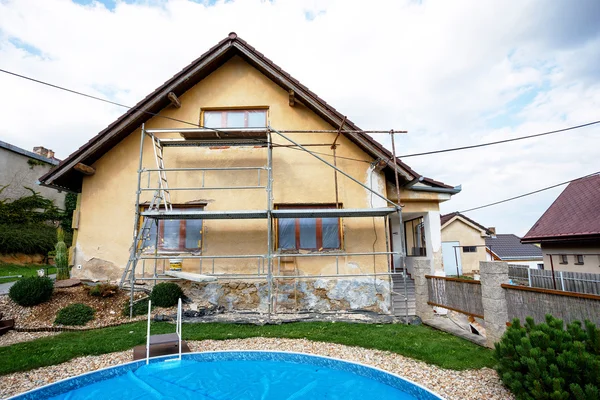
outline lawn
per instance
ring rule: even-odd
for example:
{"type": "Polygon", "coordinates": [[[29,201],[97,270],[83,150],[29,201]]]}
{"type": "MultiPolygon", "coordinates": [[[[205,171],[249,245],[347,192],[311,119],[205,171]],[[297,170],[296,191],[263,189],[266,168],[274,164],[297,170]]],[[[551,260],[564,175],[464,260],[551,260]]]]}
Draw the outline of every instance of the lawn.
{"type": "MultiPolygon", "coordinates": [[[[390,351],[448,369],[463,370],[494,366],[492,351],[446,333],[424,326],[408,326],[397,324],[376,325],[322,322],[301,323],[257,326],[216,323],[198,324],[184,324],[182,330],[184,340],[199,340],[210,339],[219,340],[255,337],[290,338],[305,338],[311,340],[390,351]]],[[[139,322],[130,324],[84,332],[65,332],[55,336],[17,344],[0,348],[0,375],[63,363],[73,358],[89,355],[97,355],[130,349],[135,346],[145,343],[146,322],[139,322]]],[[[166,323],[153,323],[152,330],[153,334],[174,332],[174,325],[166,323]]]]}
{"type": "Polygon", "coordinates": [[[52,274],[56,273],[56,268],[53,266],[33,264],[29,264],[23,265],[4,263],[0,263],[0,283],[5,283],[15,281],[21,278],[16,277],[10,278],[1,278],[4,276],[10,276],[21,275],[24,277],[37,276],[37,270],[43,268],[48,268],[48,274],[52,274]]]}

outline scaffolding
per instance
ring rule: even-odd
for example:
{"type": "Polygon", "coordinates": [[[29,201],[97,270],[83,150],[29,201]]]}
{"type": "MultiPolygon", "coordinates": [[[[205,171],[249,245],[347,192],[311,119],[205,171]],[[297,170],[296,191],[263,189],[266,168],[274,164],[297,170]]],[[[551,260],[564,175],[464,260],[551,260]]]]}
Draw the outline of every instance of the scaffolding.
{"type": "MultiPolygon", "coordinates": [[[[159,281],[182,280],[167,272],[165,262],[174,257],[172,253],[159,252],[158,220],[178,220],[261,219],[267,222],[267,252],[263,254],[207,255],[191,253],[187,255],[176,254],[176,258],[184,260],[199,259],[199,274],[209,278],[231,280],[236,279],[265,281],[267,286],[268,318],[277,310],[273,284],[280,279],[294,279],[295,284],[304,279],[358,277],[387,277],[390,285],[390,309],[393,314],[393,295],[403,296],[408,324],[408,295],[404,245],[397,251],[390,251],[391,241],[388,230],[390,217],[395,214],[399,219],[399,227],[403,230],[401,206],[351,176],[336,166],[334,155],[334,164],[329,162],[284,134],[301,131],[278,131],[270,127],[260,128],[195,128],[147,129],[142,125],[141,132],[132,244],[128,261],[119,285],[130,289],[130,316],[135,302],[135,291],[143,288],[136,281],[159,281]],[[384,218],[385,251],[359,252],[352,253],[344,251],[288,254],[274,251],[274,220],[281,218],[362,218],[384,218]],[[273,182],[273,147],[279,147],[271,140],[274,134],[335,170],[336,208],[314,208],[274,209],[273,182]],[[173,147],[208,147],[212,146],[264,148],[267,152],[266,165],[260,166],[193,168],[166,168],[164,150],[173,147]],[[266,192],[266,208],[257,210],[230,210],[226,211],[177,209],[173,207],[171,191],[221,190],[241,190],[260,189],[266,192]],[[337,189],[337,173],[344,176],[386,202],[387,207],[348,209],[339,207],[337,189]],[[336,257],[336,274],[298,275],[288,275],[282,272],[281,263],[285,257],[336,257]],[[340,273],[339,258],[355,256],[386,256],[388,268],[386,272],[356,273],[340,273]],[[206,184],[205,175],[211,171],[257,171],[257,183],[239,186],[211,186],[206,184]],[[215,273],[215,259],[257,259],[256,273],[215,273]],[[200,185],[192,187],[169,187],[167,172],[191,172],[200,176],[200,185]],[[148,138],[151,142],[156,168],[143,167],[144,143],[148,138]],[[401,275],[404,283],[404,293],[393,291],[393,275],[401,275]],[[156,229],[153,255],[146,251],[144,245],[151,237],[151,229],[156,229]],[[150,203],[141,203],[143,192],[154,192],[150,203]],[[392,255],[400,255],[401,268],[393,267],[392,255]],[[158,138],[157,134],[179,134],[182,138],[158,138]],[[154,172],[158,177],[156,187],[151,187],[151,176],[154,172]],[[151,277],[147,277],[146,261],[150,263],[151,277]],[[206,260],[212,261],[212,268],[204,266],[206,260]],[[265,170],[267,176],[266,183],[260,178],[265,170]],[[141,183],[147,173],[147,183],[144,188],[141,183]],[[141,263],[141,275],[139,269],[141,263]]],[[[390,130],[398,201],[399,197],[398,174],[395,161],[394,131],[390,130]]],[[[313,133],[322,132],[338,132],[336,139],[344,130],[340,129],[336,131],[309,131],[313,133]]],[[[348,131],[351,135],[359,131],[348,131]]],[[[335,151],[335,140],[331,148],[335,151]]]]}

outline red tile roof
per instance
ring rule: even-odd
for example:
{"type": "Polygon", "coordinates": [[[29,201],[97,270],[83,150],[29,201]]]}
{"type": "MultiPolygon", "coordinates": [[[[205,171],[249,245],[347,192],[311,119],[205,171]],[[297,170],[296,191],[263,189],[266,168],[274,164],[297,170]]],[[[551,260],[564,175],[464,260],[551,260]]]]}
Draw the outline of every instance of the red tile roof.
{"type": "MultiPolygon", "coordinates": [[[[171,91],[179,96],[235,55],[239,55],[276,83],[287,90],[292,89],[300,100],[305,100],[306,105],[336,128],[345,120],[345,129],[362,130],[319,97],[245,41],[232,32],[226,37],[146,97],[73,153],[56,167],[40,178],[41,185],[74,191],[81,191],[82,174],[75,171],[72,167],[79,162],[90,165],[153,116],[149,113],[158,113],[169,104],[166,94],[171,91]]],[[[380,158],[386,161],[388,169],[393,170],[392,153],[370,136],[362,132],[357,134],[349,134],[348,138],[374,158],[380,158]]],[[[400,174],[409,180],[422,176],[398,159],[396,163],[400,174]]],[[[423,181],[429,186],[453,189],[450,185],[423,176],[423,181]]]]}
{"type": "Polygon", "coordinates": [[[600,174],[598,174],[571,182],[523,238],[523,242],[532,242],[552,239],[584,238],[593,235],[600,235],[600,174]]]}

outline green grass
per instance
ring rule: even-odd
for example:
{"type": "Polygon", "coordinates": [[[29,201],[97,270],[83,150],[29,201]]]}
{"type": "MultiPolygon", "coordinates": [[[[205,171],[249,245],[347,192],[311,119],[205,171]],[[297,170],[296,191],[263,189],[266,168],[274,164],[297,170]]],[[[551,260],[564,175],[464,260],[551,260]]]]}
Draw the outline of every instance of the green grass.
{"type": "Polygon", "coordinates": [[[15,281],[21,278],[1,278],[4,276],[8,276],[21,275],[24,277],[37,276],[37,270],[43,268],[48,268],[48,274],[52,274],[56,273],[56,268],[52,266],[33,264],[29,264],[23,265],[4,263],[0,263],[0,283],[5,283],[15,281]]]}
{"type": "MultiPolygon", "coordinates": [[[[408,326],[397,324],[376,325],[321,322],[308,322],[261,326],[215,323],[183,325],[183,339],[188,340],[198,340],[211,339],[218,340],[255,337],[290,338],[304,338],[315,341],[330,342],[353,346],[390,351],[448,369],[463,370],[494,366],[492,351],[446,333],[435,330],[425,326],[408,326]]],[[[146,327],[145,321],[85,332],[65,332],[55,336],[44,338],[0,348],[0,375],[62,363],[76,357],[128,350],[137,345],[145,343],[146,327]]],[[[153,323],[152,334],[173,332],[175,328],[171,323],[153,323]]]]}

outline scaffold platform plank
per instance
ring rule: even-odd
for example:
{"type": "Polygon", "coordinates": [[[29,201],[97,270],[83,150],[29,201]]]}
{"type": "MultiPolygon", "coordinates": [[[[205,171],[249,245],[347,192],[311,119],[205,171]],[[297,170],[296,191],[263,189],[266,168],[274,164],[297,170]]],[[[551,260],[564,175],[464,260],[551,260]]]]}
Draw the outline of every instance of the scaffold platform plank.
{"type": "Polygon", "coordinates": [[[274,218],[311,218],[346,217],[383,217],[395,212],[397,210],[393,207],[382,207],[380,208],[343,209],[325,208],[288,209],[283,209],[273,210],[272,214],[274,218]]]}
{"type": "MultiPolygon", "coordinates": [[[[288,209],[272,210],[272,218],[337,218],[342,217],[346,218],[351,217],[383,217],[395,212],[397,210],[392,207],[384,207],[380,208],[346,209],[306,208],[308,209],[288,209]]],[[[268,217],[268,210],[246,210],[224,211],[183,210],[163,211],[147,211],[141,212],[141,215],[148,218],[167,220],[194,219],[263,219],[268,217]]]]}

